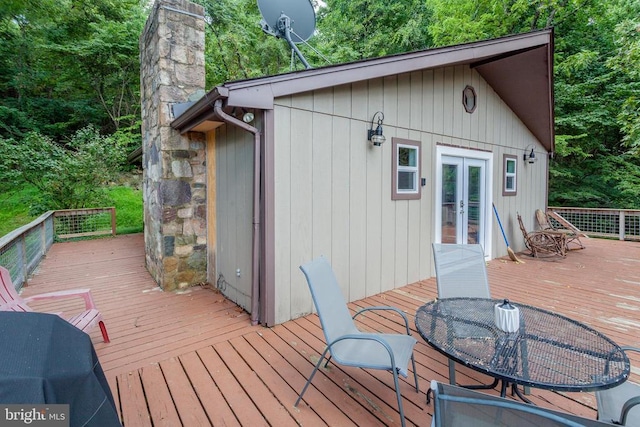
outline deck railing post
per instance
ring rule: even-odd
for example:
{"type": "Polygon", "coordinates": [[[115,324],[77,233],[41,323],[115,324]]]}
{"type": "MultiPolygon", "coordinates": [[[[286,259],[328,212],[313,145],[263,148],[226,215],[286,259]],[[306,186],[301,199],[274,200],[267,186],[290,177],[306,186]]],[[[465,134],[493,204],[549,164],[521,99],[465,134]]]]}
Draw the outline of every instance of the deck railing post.
{"type": "Polygon", "coordinates": [[[22,233],[20,237],[16,242],[18,254],[20,272],[22,281],[18,282],[23,286],[27,284],[28,270],[28,265],[26,239],[25,234],[27,233],[22,233]]]}
{"type": "Polygon", "coordinates": [[[111,220],[112,236],[115,237],[116,235],[116,209],[115,207],[111,207],[110,209],[111,215],[111,220]]]}
{"type": "Polygon", "coordinates": [[[619,212],[619,240],[625,240],[625,213],[622,209],[619,212]]]}
{"type": "Polygon", "coordinates": [[[45,255],[46,251],[46,230],[45,223],[44,221],[39,224],[40,240],[39,238],[40,244],[40,258],[41,258],[45,255]]]}

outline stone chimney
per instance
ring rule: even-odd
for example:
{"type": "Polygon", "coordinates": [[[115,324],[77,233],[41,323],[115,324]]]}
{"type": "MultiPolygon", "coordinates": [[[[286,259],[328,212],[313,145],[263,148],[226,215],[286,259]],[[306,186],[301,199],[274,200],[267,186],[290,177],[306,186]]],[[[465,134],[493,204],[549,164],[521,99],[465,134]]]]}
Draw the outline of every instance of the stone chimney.
{"type": "Polygon", "coordinates": [[[147,269],[163,290],[173,290],[206,281],[206,186],[205,145],[204,136],[197,134],[181,135],[169,126],[174,119],[173,104],[187,102],[196,94],[202,94],[205,86],[204,45],[204,10],[202,6],[183,0],[156,0],[140,39],[143,168],[144,230],[147,269]]]}

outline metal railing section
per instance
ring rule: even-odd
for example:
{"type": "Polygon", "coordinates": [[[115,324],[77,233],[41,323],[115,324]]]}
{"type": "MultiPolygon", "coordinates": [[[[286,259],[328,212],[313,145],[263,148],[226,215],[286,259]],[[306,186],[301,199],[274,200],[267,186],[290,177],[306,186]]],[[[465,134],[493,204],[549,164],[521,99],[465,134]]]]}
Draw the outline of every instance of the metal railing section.
{"type": "Polygon", "coordinates": [[[577,228],[586,234],[591,237],[614,238],[621,240],[640,240],[640,210],[621,209],[579,208],[567,207],[549,207],[548,209],[559,214],[577,228]]]}
{"type": "Polygon", "coordinates": [[[89,236],[116,235],[116,219],[114,207],[101,208],[50,211],[42,215],[27,225],[23,226],[0,238],[0,264],[10,271],[12,280],[18,291],[26,282],[28,277],[34,270],[55,241],[89,236]]]}
{"type": "Polygon", "coordinates": [[[82,209],[60,210],[54,211],[55,225],[55,234],[57,239],[69,239],[81,237],[99,236],[110,234],[116,236],[116,218],[114,206],[107,208],[98,208],[82,209]]]}

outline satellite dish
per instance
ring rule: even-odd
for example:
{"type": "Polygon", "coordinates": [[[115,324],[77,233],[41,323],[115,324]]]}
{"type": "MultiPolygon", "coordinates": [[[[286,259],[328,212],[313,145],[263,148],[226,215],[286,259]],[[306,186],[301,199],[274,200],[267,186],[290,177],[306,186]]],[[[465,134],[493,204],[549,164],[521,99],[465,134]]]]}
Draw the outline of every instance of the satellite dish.
{"type": "Polygon", "coordinates": [[[259,9],[262,16],[261,26],[264,32],[279,38],[284,38],[301,61],[307,68],[312,68],[306,60],[295,44],[304,42],[312,36],[315,30],[315,12],[310,0],[257,0],[259,9]]]}

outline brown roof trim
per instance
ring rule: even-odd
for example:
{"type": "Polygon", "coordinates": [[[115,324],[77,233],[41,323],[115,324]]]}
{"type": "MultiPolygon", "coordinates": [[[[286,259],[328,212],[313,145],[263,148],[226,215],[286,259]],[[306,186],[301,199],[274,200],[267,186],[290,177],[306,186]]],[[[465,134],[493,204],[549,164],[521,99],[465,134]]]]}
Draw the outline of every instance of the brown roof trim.
{"type": "Polygon", "coordinates": [[[511,52],[525,50],[537,46],[549,45],[551,30],[543,30],[532,33],[528,33],[488,40],[414,52],[313,69],[267,77],[225,83],[224,87],[230,89],[229,106],[245,106],[259,108],[272,108],[273,98],[361,81],[420,70],[462,64],[469,64],[492,59],[511,52]],[[248,103],[254,103],[260,105],[248,105],[248,103]]]}
{"type": "Polygon", "coordinates": [[[185,132],[197,125],[197,120],[204,120],[211,113],[213,100],[224,96],[227,106],[272,110],[275,98],[289,95],[420,70],[467,64],[474,66],[547,149],[550,153],[554,147],[553,112],[553,29],[546,29],[533,32],[439,48],[389,56],[265,77],[229,82],[215,88],[172,123],[172,127],[185,132]],[[507,81],[508,85],[502,90],[504,74],[511,77],[507,81]],[[536,67],[532,68],[530,61],[535,61],[536,67]],[[514,74],[512,70],[517,70],[519,74],[514,74]]]}
{"type": "Polygon", "coordinates": [[[228,97],[228,89],[221,87],[215,87],[196,102],[183,113],[171,122],[171,127],[178,130],[182,133],[186,133],[202,122],[211,119],[215,115],[214,108],[214,104],[217,99],[228,97]]]}

